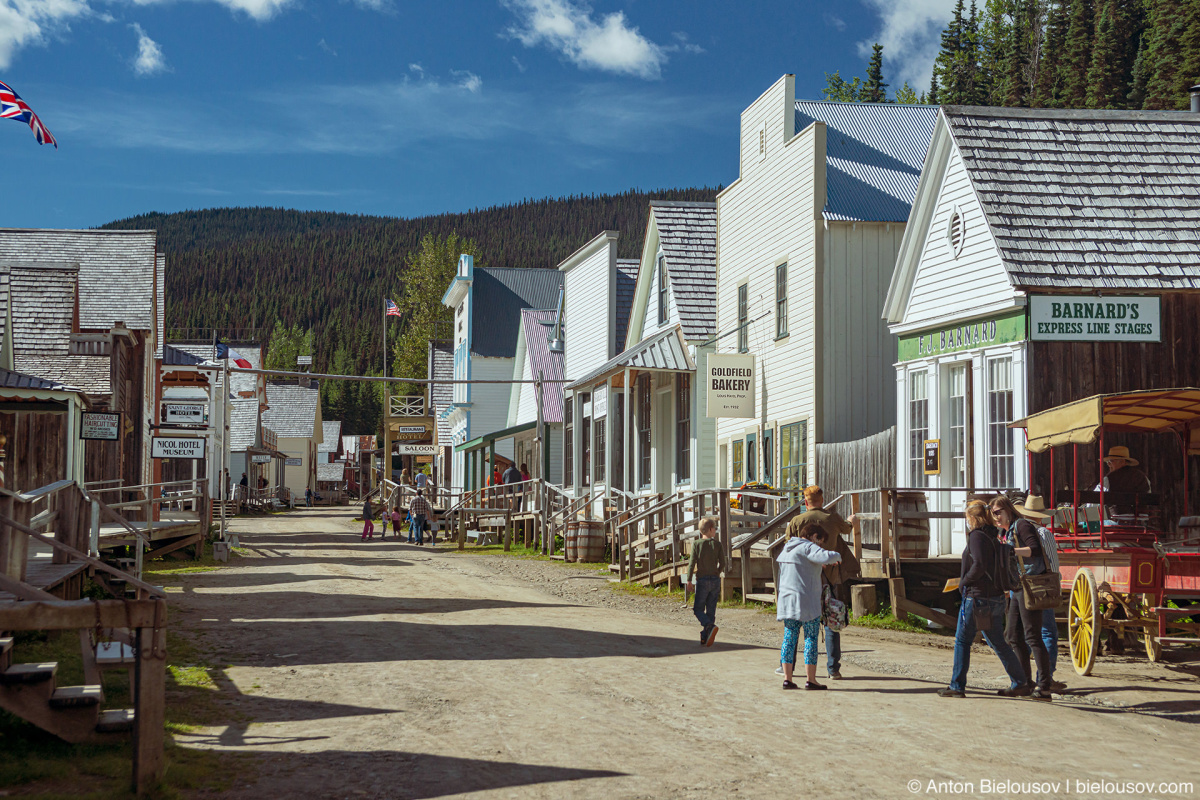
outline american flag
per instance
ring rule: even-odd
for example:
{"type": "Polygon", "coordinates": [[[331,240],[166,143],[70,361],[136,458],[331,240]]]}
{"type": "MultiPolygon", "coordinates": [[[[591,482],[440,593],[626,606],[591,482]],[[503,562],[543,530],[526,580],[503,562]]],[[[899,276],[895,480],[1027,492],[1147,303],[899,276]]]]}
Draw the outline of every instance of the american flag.
{"type": "Polygon", "coordinates": [[[39,144],[51,143],[57,150],[57,143],[54,137],[28,105],[7,83],[0,82],[0,118],[11,119],[28,123],[39,144]]]}
{"type": "Polygon", "coordinates": [[[402,316],[399,308],[392,300],[388,299],[386,301],[386,315],[391,316],[402,316]]]}

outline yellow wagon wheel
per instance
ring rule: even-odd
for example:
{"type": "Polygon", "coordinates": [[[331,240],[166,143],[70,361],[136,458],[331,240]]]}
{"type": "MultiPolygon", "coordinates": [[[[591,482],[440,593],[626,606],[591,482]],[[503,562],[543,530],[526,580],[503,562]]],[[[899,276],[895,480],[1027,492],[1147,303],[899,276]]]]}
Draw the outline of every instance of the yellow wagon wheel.
{"type": "Polygon", "coordinates": [[[1141,615],[1146,621],[1143,638],[1147,655],[1150,662],[1155,663],[1160,662],[1162,651],[1162,645],[1158,638],[1158,628],[1157,613],[1152,610],[1154,606],[1152,595],[1142,595],[1141,615]]]}
{"type": "Polygon", "coordinates": [[[1082,676],[1090,675],[1099,645],[1100,614],[1097,584],[1091,570],[1082,567],[1077,572],[1072,585],[1068,608],[1068,627],[1070,651],[1075,671],[1082,676]]]}

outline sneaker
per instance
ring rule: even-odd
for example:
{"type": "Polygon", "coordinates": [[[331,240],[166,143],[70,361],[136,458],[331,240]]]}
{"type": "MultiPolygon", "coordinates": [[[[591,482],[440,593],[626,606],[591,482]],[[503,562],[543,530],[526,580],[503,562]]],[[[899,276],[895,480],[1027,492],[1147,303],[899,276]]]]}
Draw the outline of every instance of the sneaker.
{"type": "Polygon", "coordinates": [[[940,688],[937,693],[939,697],[952,698],[965,698],[965,693],[961,691],[948,687],[940,688]]]}
{"type": "Polygon", "coordinates": [[[1029,696],[1033,699],[1045,702],[1052,702],[1052,692],[1048,689],[1035,688],[1029,696]]]}
{"type": "Polygon", "coordinates": [[[781,676],[785,674],[782,665],[781,665],[776,668],[775,673],[777,675],[781,675],[781,676]]]}
{"type": "Polygon", "coordinates": [[[1013,688],[1002,689],[997,692],[998,695],[1004,697],[1027,697],[1031,695],[1033,690],[1029,685],[1025,685],[1013,688]]]}
{"type": "Polygon", "coordinates": [[[715,640],[719,628],[714,625],[710,630],[706,639],[704,643],[706,647],[711,647],[715,640]]]}
{"type": "Polygon", "coordinates": [[[1067,690],[1068,686],[1064,683],[1060,681],[1052,681],[1050,685],[1050,690],[1053,692],[1061,693],[1067,690]]]}
{"type": "Polygon", "coordinates": [[[839,670],[835,670],[827,673],[827,677],[832,680],[839,680],[844,679],[839,670]]]}
{"type": "Polygon", "coordinates": [[[794,690],[800,688],[798,685],[791,681],[785,680],[783,683],[783,690],[794,690]]]}
{"type": "Polygon", "coordinates": [[[806,681],[804,686],[805,690],[826,690],[828,687],[825,685],[812,681],[806,681]]]}

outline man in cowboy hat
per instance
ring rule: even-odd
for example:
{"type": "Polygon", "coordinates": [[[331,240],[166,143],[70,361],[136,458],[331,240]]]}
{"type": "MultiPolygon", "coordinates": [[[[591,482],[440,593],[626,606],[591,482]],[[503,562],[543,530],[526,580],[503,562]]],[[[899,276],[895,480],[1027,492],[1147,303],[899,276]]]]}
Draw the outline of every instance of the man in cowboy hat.
{"type": "MultiPolygon", "coordinates": [[[[1151,493],[1150,481],[1144,472],[1138,468],[1139,462],[1131,457],[1128,448],[1123,446],[1113,446],[1103,460],[1109,474],[1102,480],[1105,492],[1134,493],[1151,493]]],[[[1121,514],[1135,514],[1134,503],[1122,501],[1109,506],[1110,513],[1121,514]]]]}

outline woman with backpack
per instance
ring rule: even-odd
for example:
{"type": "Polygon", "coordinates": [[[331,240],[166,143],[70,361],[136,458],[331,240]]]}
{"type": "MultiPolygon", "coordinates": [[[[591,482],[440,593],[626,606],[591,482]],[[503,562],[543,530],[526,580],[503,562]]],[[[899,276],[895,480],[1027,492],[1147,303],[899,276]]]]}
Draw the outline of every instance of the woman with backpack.
{"type": "MultiPolygon", "coordinates": [[[[1016,654],[1026,677],[1026,685],[1034,685],[1030,664],[1031,653],[1036,667],[1036,685],[1032,687],[1031,698],[1049,702],[1052,698],[1052,670],[1042,631],[1043,611],[1026,608],[1022,590],[1008,591],[1006,614],[1005,639],[1016,654]]],[[[1010,499],[1004,495],[999,495],[991,500],[990,509],[1004,535],[1004,539],[1022,559],[1022,565],[1025,575],[1036,575],[1047,572],[1041,539],[1036,527],[1021,515],[1010,499]]]]}
{"type": "Polygon", "coordinates": [[[787,690],[801,688],[792,681],[801,629],[804,637],[804,661],[806,668],[806,681],[804,688],[808,690],[823,690],[828,687],[816,681],[817,639],[821,624],[823,595],[822,566],[840,562],[841,554],[825,549],[826,533],[817,521],[809,521],[786,543],[777,559],[779,566],[779,580],[777,602],[777,619],[784,623],[785,632],[781,650],[781,663],[784,675],[783,689],[787,690]]]}
{"type": "Polygon", "coordinates": [[[1000,659],[1011,681],[1010,688],[999,690],[998,694],[1005,697],[1028,696],[1030,692],[1021,665],[1012,649],[1004,639],[1003,630],[1007,583],[1007,553],[1002,549],[1008,546],[998,541],[998,532],[988,504],[981,500],[972,500],[967,504],[965,515],[968,532],[968,542],[962,556],[959,586],[962,597],[955,639],[953,671],[950,684],[937,692],[942,697],[965,697],[971,650],[977,630],[982,630],[986,641],[1000,659]]]}

